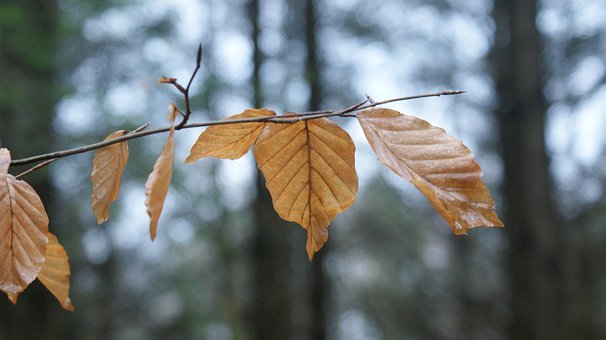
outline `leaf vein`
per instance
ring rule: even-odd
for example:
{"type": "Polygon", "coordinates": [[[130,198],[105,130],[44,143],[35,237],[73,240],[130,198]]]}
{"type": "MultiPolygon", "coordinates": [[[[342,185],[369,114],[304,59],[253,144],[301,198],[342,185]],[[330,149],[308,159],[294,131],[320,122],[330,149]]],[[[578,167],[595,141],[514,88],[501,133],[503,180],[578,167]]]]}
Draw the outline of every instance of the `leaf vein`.
{"type": "MultiPolygon", "coordinates": [[[[299,154],[302,149],[305,148],[306,144],[302,144],[301,147],[291,154],[289,158],[285,163],[284,166],[277,171],[275,173],[271,178],[267,180],[267,184],[271,183],[279,174],[281,174],[285,167],[295,158],[297,154],[299,154]]],[[[264,165],[268,163],[266,162],[265,162],[264,165]]]]}
{"type": "Polygon", "coordinates": [[[305,166],[309,162],[304,162],[295,173],[289,180],[287,183],[281,190],[277,196],[275,200],[275,202],[278,202],[284,192],[285,192],[288,187],[297,176],[299,173],[305,166]]]}
{"type": "MultiPolygon", "coordinates": [[[[336,176],[335,177],[339,179],[352,195],[355,196],[355,192],[354,194],[353,192],[342,178],[338,172],[332,167],[324,157],[324,156],[316,151],[316,153],[328,166],[333,172],[336,176]]],[[[328,183],[320,173],[316,169],[312,167],[320,176],[322,179],[327,185],[331,190],[331,194],[332,193],[332,189],[328,183]]],[[[333,197],[334,195],[336,200],[337,199],[334,193],[333,192],[333,197]]]]}
{"type": "MultiPolygon", "coordinates": [[[[276,153],[266,159],[263,163],[259,165],[259,169],[263,167],[274,158],[282,151],[283,151],[283,148],[280,148],[276,153]]],[[[284,145],[288,145],[301,135],[305,130],[304,128],[303,130],[299,131],[289,142],[284,144],[284,145]]],[[[278,133],[269,136],[262,142],[265,143],[267,142],[272,138],[274,137],[280,132],[288,129],[286,127],[285,129],[278,131],[278,133]]],[[[307,141],[304,145],[308,143],[308,141],[307,141]]]]}
{"type": "MultiPolygon", "coordinates": [[[[311,134],[318,138],[318,140],[326,147],[324,148],[331,151],[341,159],[347,166],[355,171],[355,169],[353,165],[345,159],[344,159],[342,155],[341,155],[335,150],[326,142],[319,136],[312,131],[310,131],[311,134]]],[[[316,152],[319,154],[320,154],[317,150],[316,152]]]]}

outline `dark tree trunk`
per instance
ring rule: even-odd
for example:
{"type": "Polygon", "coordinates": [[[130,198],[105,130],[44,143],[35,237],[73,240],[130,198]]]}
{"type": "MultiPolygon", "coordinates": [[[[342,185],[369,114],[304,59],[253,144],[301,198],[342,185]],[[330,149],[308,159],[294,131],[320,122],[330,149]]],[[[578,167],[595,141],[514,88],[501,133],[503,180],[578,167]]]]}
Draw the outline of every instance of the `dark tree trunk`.
{"type": "Polygon", "coordinates": [[[509,331],[510,337],[517,339],[557,339],[563,337],[564,320],[563,301],[565,291],[562,276],[562,259],[563,255],[560,222],[555,211],[551,194],[552,186],[544,135],[545,126],[546,104],[542,94],[541,38],[536,26],[537,0],[497,0],[495,4],[494,15],[497,26],[494,53],[496,66],[495,75],[500,102],[497,111],[501,132],[502,154],[505,170],[504,177],[505,223],[510,238],[509,257],[510,283],[513,315],[509,331]]]}
{"type": "MultiPolygon", "coordinates": [[[[274,210],[270,195],[265,186],[265,180],[258,170],[256,184],[258,194],[253,204],[254,228],[252,258],[253,264],[252,268],[253,292],[251,310],[251,320],[252,338],[261,340],[282,339],[288,339],[292,335],[290,277],[290,236],[293,226],[281,220],[274,210]]],[[[260,0],[249,0],[249,16],[251,20],[252,38],[254,47],[253,56],[253,62],[254,66],[252,80],[254,106],[258,108],[263,106],[263,96],[261,86],[260,70],[263,62],[263,54],[259,46],[260,28],[259,20],[260,0]]]]}
{"type": "MultiPolygon", "coordinates": [[[[306,0],[306,19],[305,26],[307,51],[306,72],[307,81],[310,89],[310,95],[308,105],[308,111],[316,111],[321,109],[322,98],[321,75],[321,67],[318,56],[316,13],[316,8],[313,0],[306,0]]],[[[326,244],[320,252],[316,254],[312,263],[311,302],[311,339],[318,340],[322,340],[326,338],[326,309],[325,302],[326,298],[327,282],[324,271],[324,260],[330,248],[326,244]]]]}
{"type": "MultiPolygon", "coordinates": [[[[0,146],[10,149],[13,158],[19,158],[41,153],[49,152],[53,144],[52,122],[58,94],[55,85],[55,56],[57,41],[57,2],[49,0],[25,1],[12,0],[2,2],[1,9],[3,15],[0,19],[0,68],[2,72],[0,79],[0,146]]],[[[62,311],[60,306],[48,292],[38,283],[34,282],[22,293],[16,306],[12,306],[2,292],[3,300],[0,304],[0,339],[58,339],[68,336],[66,328],[66,319],[69,313],[62,311]]],[[[54,196],[47,169],[43,169],[23,178],[37,191],[45,205],[49,218],[53,220],[52,204],[54,196]]],[[[17,174],[28,167],[10,168],[10,173],[17,174]]]]}

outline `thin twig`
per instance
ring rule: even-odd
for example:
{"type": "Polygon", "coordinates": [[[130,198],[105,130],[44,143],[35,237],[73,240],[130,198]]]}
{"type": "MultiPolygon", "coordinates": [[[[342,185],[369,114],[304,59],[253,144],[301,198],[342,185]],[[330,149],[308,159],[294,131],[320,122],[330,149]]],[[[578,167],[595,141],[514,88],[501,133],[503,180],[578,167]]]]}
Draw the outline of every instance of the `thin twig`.
{"type": "MultiPolygon", "coordinates": [[[[345,109],[334,111],[330,110],[309,112],[305,112],[289,115],[235,119],[216,120],[198,123],[192,123],[184,125],[182,129],[222,125],[256,122],[289,123],[293,123],[298,121],[331,117],[356,117],[350,113],[394,102],[430,97],[434,97],[446,95],[455,95],[464,93],[466,91],[443,91],[441,92],[395,98],[372,103],[365,100],[345,109]]],[[[11,161],[12,166],[24,165],[46,160],[65,157],[86,152],[117,143],[150,135],[167,132],[170,130],[170,126],[156,129],[131,133],[109,140],[61,151],[54,152],[11,161]]]]}
{"type": "Polygon", "coordinates": [[[466,91],[456,90],[447,90],[440,92],[436,93],[432,93],[419,95],[403,97],[391,99],[389,99],[372,104],[372,106],[383,105],[392,102],[409,100],[430,97],[435,97],[451,95],[455,95],[462,94],[466,93],[466,91]]]}
{"type": "Polygon", "coordinates": [[[19,178],[28,174],[32,172],[40,169],[50,164],[59,158],[54,158],[45,161],[23,172],[15,176],[16,179],[20,179],[19,178]]]}
{"type": "Polygon", "coordinates": [[[134,130],[131,131],[131,133],[136,133],[141,131],[147,128],[151,123],[149,122],[146,123],[140,126],[134,130]]]}
{"type": "Polygon", "coordinates": [[[189,90],[194,79],[197,73],[200,68],[201,64],[202,50],[202,45],[200,44],[197,51],[196,66],[196,67],[190,79],[186,88],[186,92],[187,91],[189,90]]]}
{"type": "Polygon", "coordinates": [[[200,44],[197,51],[196,66],[190,78],[186,87],[184,87],[179,83],[178,83],[176,78],[168,77],[161,77],[158,83],[165,84],[172,84],[182,95],[183,93],[186,108],[184,113],[178,109],[178,111],[183,117],[182,121],[177,125],[175,127],[176,131],[184,128],[187,123],[192,112],[190,102],[189,91],[193,81],[197,74],[201,66],[202,50],[202,45],[200,44]]]}
{"type": "Polygon", "coordinates": [[[200,43],[197,53],[196,66],[183,93],[185,101],[186,110],[182,120],[174,129],[178,130],[182,129],[187,123],[190,116],[192,112],[190,102],[189,92],[191,85],[201,66],[202,45],[200,43]]]}
{"type": "Polygon", "coordinates": [[[372,104],[373,103],[375,103],[374,99],[372,98],[367,94],[366,93],[366,97],[368,101],[368,102],[372,104]]]}

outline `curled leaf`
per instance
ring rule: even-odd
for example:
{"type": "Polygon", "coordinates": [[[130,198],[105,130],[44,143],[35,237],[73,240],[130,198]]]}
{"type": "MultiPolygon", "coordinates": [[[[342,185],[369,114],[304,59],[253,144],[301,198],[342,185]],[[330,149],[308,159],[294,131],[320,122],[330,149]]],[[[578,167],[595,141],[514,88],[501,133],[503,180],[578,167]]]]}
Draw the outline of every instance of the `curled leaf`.
{"type": "Polygon", "coordinates": [[[150,217],[150,236],[153,242],[156,236],[157,228],[158,223],[169,188],[172,175],[172,171],[174,160],[174,121],[178,112],[175,104],[169,105],[169,113],[168,118],[171,125],[168,137],[163,147],[160,155],[154,165],[153,169],[148,178],[145,187],[147,213],[150,217]]]}
{"type": "Polygon", "coordinates": [[[280,124],[270,123],[267,129],[261,134],[254,148],[254,155],[258,164],[266,179],[266,186],[270,192],[275,210],[282,219],[298,223],[307,231],[307,241],[306,248],[310,261],[316,251],[321,249],[328,237],[328,226],[335,216],[349,208],[355,200],[358,187],[357,175],[355,169],[355,146],[347,133],[329,120],[325,119],[305,120],[290,124],[280,124]]]}
{"type": "Polygon", "coordinates": [[[434,207],[448,222],[456,234],[466,234],[468,229],[480,226],[504,226],[494,211],[494,202],[487,188],[481,179],[482,173],[471,152],[457,139],[446,134],[443,129],[435,127],[423,120],[388,109],[376,108],[363,111],[357,115],[359,121],[370,144],[380,161],[396,173],[416,186],[429,200],[434,207]]]}
{"type": "MultiPolygon", "coordinates": [[[[125,141],[101,148],[96,151],[93,161],[93,170],[91,176],[93,186],[91,198],[92,200],[92,208],[98,223],[100,224],[108,220],[110,204],[118,198],[121,181],[121,177],[129,156],[127,141],[125,141]]],[[[128,131],[120,130],[108,135],[105,141],[114,139],[125,135],[128,131]]]]}
{"type": "Polygon", "coordinates": [[[11,300],[16,301],[16,297],[35,279],[43,264],[48,240],[47,234],[49,221],[43,205],[39,197],[32,187],[24,181],[18,180],[8,173],[8,169],[11,160],[10,153],[7,149],[0,149],[0,289],[8,295],[11,300]]]}
{"type": "Polygon", "coordinates": [[[46,255],[46,259],[37,277],[40,281],[57,299],[65,310],[72,311],[74,310],[69,297],[70,281],[69,283],[70,271],[67,253],[54,235],[49,232],[48,237],[49,241],[47,246],[46,255]]]}
{"type": "MultiPolygon", "coordinates": [[[[256,141],[259,135],[268,123],[264,122],[247,122],[243,123],[224,125],[217,125],[207,128],[199,137],[191,149],[190,154],[185,161],[185,163],[192,163],[204,157],[213,156],[218,158],[231,159],[236,159],[242,157],[252,146],[256,141]]],[[[275,112],[265,109],[250,109],[226,119],[231,120],[247,118],[254,118],[275,116],[275,112]]]]}

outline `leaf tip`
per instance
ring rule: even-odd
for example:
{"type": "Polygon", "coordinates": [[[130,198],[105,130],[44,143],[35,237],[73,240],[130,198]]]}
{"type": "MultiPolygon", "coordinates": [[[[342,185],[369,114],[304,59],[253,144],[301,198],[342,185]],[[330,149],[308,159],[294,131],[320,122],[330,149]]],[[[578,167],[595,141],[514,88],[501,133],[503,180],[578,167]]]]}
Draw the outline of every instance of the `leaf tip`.
{"type": "Polygon", "coordinates": [[[152,242],[155,241],[156,235],[157,226],[153,225],[150,225],[150,238],[152,242]]]}
{"type": "Polygon", "coordinates": [[[316,252],[317,253],[321,249],[326,240],[324,240],[324,243],[320,244],[315,243],[313,237],[312,238],[308,232],[308,240],[306,245],[306,249],[308,257],[308,261],[311,263],[316,252]]]}
{"type": "Polygon", "coordinates": [[[95,217],[97,218],[96,219],[99,226],[100,225],[104,223],[109,219],[103,216],[99,215],[95,217]]]}
{"type": "Polygon", "coordinates": [[[498,216],[498,215],[495,214],[495,217],[493,221],[492,220],[493,224],[494,227],[503,228],[505,227],[504,223],[502,222],[498,216]]]}
{"type": "Polygon", "coordinates": [[[308,256],[308,261],[311,263],[315,254],[316,253],[312,250],[308,248],[307,250],[308,256]]]}
{"type": "Polygon", "coordinates": [[[464,236],[468,234],[466,233],[468,233],[466,229],[454,229],[454,231],[455,235],[460,236],[464,236]]]}
{"type": "Polygon", "coordinates": [[[17,293],[6,292],[7,296],[14,306],[16,304],[18,300],[19,294],[17,293]]]}
{"type": "Polygon", "coordinates": [[[74,308],[69,297],[63,301],[61,305],[64,310],[72,312],[76,310],[74,308]]]}
{"type": "Polygon", "coordinates": [[[190,154],[185,160],[184,163],[186,164],[190,164],[195,162],[200,159],[198,157],[197,159],[194,155],[190,154]]]}

